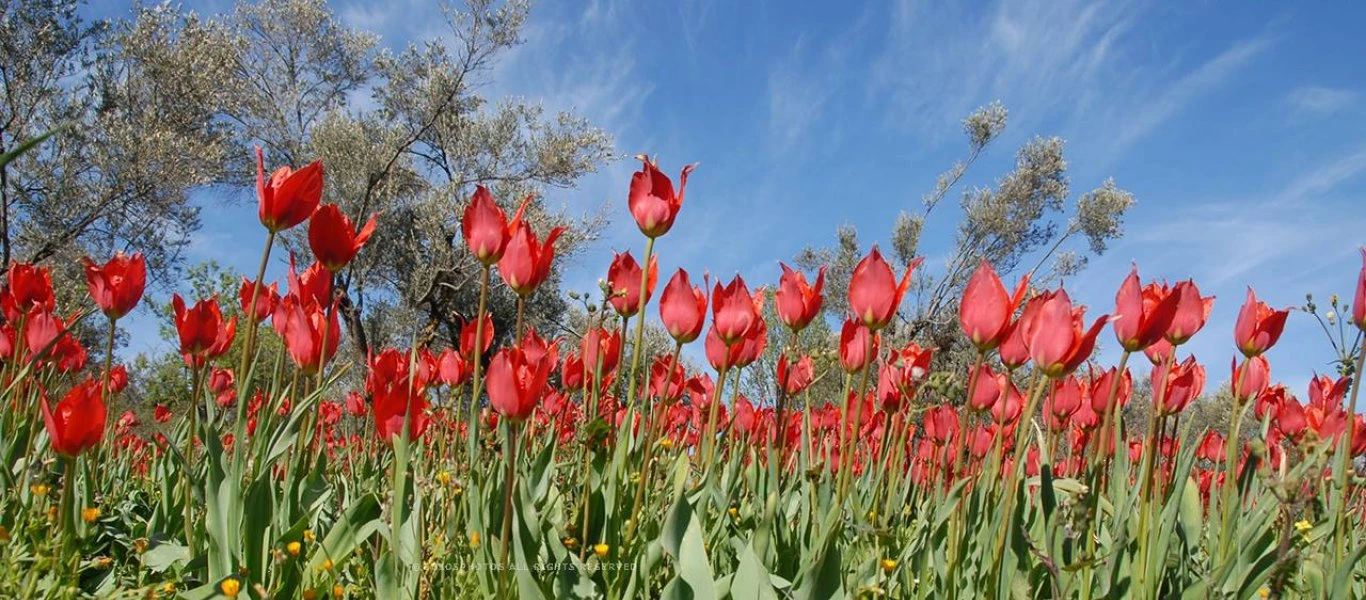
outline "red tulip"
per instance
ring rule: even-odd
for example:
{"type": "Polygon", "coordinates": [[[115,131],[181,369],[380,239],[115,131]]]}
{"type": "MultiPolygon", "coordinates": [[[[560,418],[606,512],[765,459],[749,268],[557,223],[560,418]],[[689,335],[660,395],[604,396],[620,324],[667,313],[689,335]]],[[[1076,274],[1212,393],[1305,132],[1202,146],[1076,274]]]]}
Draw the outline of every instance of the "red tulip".
{"type": "Polygon", "coordinates": [[[877,355],[880,337],[860,322],[853,319],[847,319],[842,327],[840,339],[839,354],[842,368],[848,373],[855,373],[861,371],[869,365],[877,355]],[[872,352],[868,352],[868,337],[872,335],[872,352]]]}
{"type": "Polygon", "coordinates": [[[438,363],[438,372],[440,380],[445,384],[451,387],[458,387],[464,384],[472,374],[472,369],[461,353],[451,348],[448,348],[441,353],[438,363]]]}
{"type": "Polygon", "coordinates": [[[967,400],[968,405],[972,410],[979,411],[989,410],[997,401],[1001,393],[1000,381],[989,365],[983,364],[974,373],[970,373],[971,394],[967,400]]]}
{"type": "Polygon", "coordinates": [[[324,268],[322,264],[315,261],[302,273],[298,273],[295,268],[294,257],[291,253],[289,271],[286,279],[289,292],[301,301],[312,302],[321,305],[328,304],[332,298],[331,287],[332,274],[324,268]]]}
{"type": "Polygon", "coordinates": [[[538,241],[528,222],[514,220],[515,227],[502,257],[498,262],[499,273],[510,288],[519,295],[526,296],[532,292],[548,278],[554,257],[554,243],[566,229],[557,226],[551,230],[543,242],[538,241]]]}
{"type": "Polygon", "coordinates": [[[1290,309],[1273,310],[1266,304],[1258,300],[1253,290],[1249,287],[1245,303],[1241,309],[1235,327],[1235,341],[1240,351],[1248,358],[1264,353],[1277,342],[1283,330],[1290,309]]]}
{"type": "Polygon", "coordinates": [[[510,347],[499,351],[490,364],[487,376],[488,393],[491,405],[500,415],[519,423],[523,421],[531,415],[545,391],[547,379],[555,364],[556,360],[529,361],[522,349],[517,347],[510,347]]]}
{"type": "Polygon", "coordinates": [[[368,368],[364,384],[367,392],[373,396],[389,392],[393,388],[413,388],[418,391],[424,390],[436,373],[420,357],[416,360],[407,352],[390,347],[383,350],[377,354],[370,356],[367,362],[368,368]]]}
{"type": "Polygon", "coordinates": [[[376,225],[377,215],[373,215],[358,231],[354,229],[354,223],[334,204],[326,204],[317,209],[309,222],[308,238],[310,247],[318,261],[330,272],[338,272],[352,260],[372,235],[376,225]]]}
{"type": "Polygon", "coordinates": [[[1132,394],[1132,377],[1130,371],[1126,368],[1122,374],[1117,376],[1117,368],[1112,367],[1097,374],[1092,372],[1090,378],[1089,394],[1093,410],[1097,413],[1102,415],[1108,413],[1111,400],[1112,389],[1114,389],[1114,397],[1115,403],[1119,408],[1127,405],[1132,394]],[[1120,377],[1118,389],[1115,388],[1115,380],[1116,376],[1120,377]]]}
{"type": "Polygon", "coordinates": [[[1011,320],[1015,310],[1021,301],[1028,286],[1029,276],[1021,277],[1013,294],[1008,295],[1003,284],[991,265],[984,260],[967,283],[960,302],[959,313],[960,325],[970,342],[981,351],[985,352],[1000,346],[1011,333],[1011,320]]]}
{"type": "Polygon", "coordinates": [[[665,327],[678,344],[684,344],[692,342],[699,336],[704,325],[707,304],[707,300],[702,289],[692,286],[686,272],[680,268],[670,280],[662,292],[659,304],[660,317],[665,327]]]}
{"type": "Polygon", "coordinates": [[[1084,326],[1085,307],[1074,307],[1063,289],[1042,294],[1031,301],[1037,308],[1033,310],[1027,308],[1021,324],[1024,329],[1025,340],[1035,365],[1046,375],[1052,378],[1059,378],[1075,370],[1092,352],[1096,338],[1109,316],[1102,316],[1095,320],[1088,331],[1084,326]]]}
{"type": "Polygon", "coordinates": [[[482,328],[476,323],[466,322],[462,324],[460,332],[460,351],[463,357],[468,361],[480,360],[484,354],[488,352],[495,336],[494,325],[490,314],[485,313],[482,318],[482,328]],[[475,341],[477,333],[483,336],[477,356],[475,350],[475,341]]]}
{"type": "Polygon", "coordinates": [[[715,325],[708,329],[704,342],[704,352],[709,364],[718,372],[727,370],[736,365],[739,360],[739,356],[743,348],[743,340],[739,343],[728,345],[720,338],[715,325]]]}
{"type": "Polygon", "coordinates": [[[656,257],[651,255],[646,278],[646,287],[643,300],[640,289],[642,276],[641,267],[631,255],[629,251],[623,253],[615,254],[608,271],[607,281],[612,292],[609,301],[619,315],[626,317],[635,316],[649,300],[653,293],[657,279],[658,269],[656,257]]]}
{"type": "Polygon", "coordinates": [[[755,321],[740,343],[734,345],[735,353],[735,366],[741,368],[746,367],[758,360],[762,355],[767,345],[768,337],[766,323],[760,319],[755,321]]]}
{"type": "Polygon", "coordinates": [[[52,449],[60,455],[71,459],[100,443],[106,424],[107,410],[102,397],[100,381],[93,379],[88,379],[74,387],[58,402],[54,410],[50,407],[45,394],[41,400],[41,409],[52,449]]]}
{"type": "Polygon", "coordinates": [[[501,259],[509,242],[522,218],[525,209],[531,198],[530,196],[523,200],[510,223],[506,215],[494,200],[488,189],[480,184],[463,214],[462,223],[462,233],[468,247],[477,260],[486,266],[491,266],[501,259]]]}
{"type": "Polygon", "coordinates": [[[129,378],[127,370],[125,366],[121,364],[113,366],[109,373],[107,393],[114,394],[122,392],[129,385],[129,378]]]}
{"type": "Polygon", "coordinates": [[[372,405],[377,433],[381,440],[387,443],[392,443],[393,438],[402,434],[406,422],[408,434],[407,441],[412,442],[420,438],[427,427],[429,420],[426,414],[427,405],[424,392],[416,387],[398,385],[387,387],[380,393],[373,395],[372,405]]]}
{"type": "Polygon", "coordinates": [[[335,304],[329,311],[314,302],[302,303],[292,294],[282,299],[274,314],[273,325],[282,338],[292,361],[306,374],[317,374],[336,353],[342,333],[335,304]]]}
{"type": "Polygon", "coordinates": [[[1154,365],[1175,360],[1175,346],[1164,338],[1156,342],[1144,349],[1144,354],[1150,361],[1154,365]]]}
{"type": "Polygon", "coordinates": [[[1309,404],[1320,408],[1326,411],[1342,411],[1346,392],[1351,384],[1351,378],[1341,377],[1335,380],[1325,375],[1318,375],[1310,379],[1309,386],[1309,404]]]}
{"type": "Polygon", "coordinates": [[[1176,284],[1169,294],[1178,298],[1177,305],[1171,323],[1165,336],[1167,341],[1174,345],[1181,345],[1188,340],[1204,326],[1208,319],[1215,297],[1202,297],[1197,286],[1191,281],[1187,280],[1176,284]]]}
{"type": "Polygon", "coordinates": [[[1308,425],[1305,409],[1293,398],[1287,398],[1276,406],[1274,413],[1274,423],[1279,431],[1287,437],[1298,440],[1308,425]]]}
{"type": "Polygon", "coordinates": [[[89,293],[96,303],[109,319],[116,320],[131,311],[139,302],[145,289],[146,277],[145,261],[141,252],[129,256],[118,251],[104,266],[98,265],[87,257],[83,258],[89,293]]]}
{"type": "Polygon", "coordinates": [[[236,398],[235,384],[235,375],[231,369],[213,368],[206,384],[210,391],[216,395],[216,404],[221,407],[230,407],[236,398]]]}
{"type": "Polygon", "coordinates": [[[1055,431],[1061,431],[1066,429],[1073,414],[1077,412],[1083,403],[1085,394],[1083,384],[1074,377],[1070,376],[1062,379],[1056,380],[1052,383],[1050,394],[1046,401],[1045,414],[1050,428],[1055,431]]]}
{"type": "Polygon", "coordinates": [[[1269,384],[1269,363],[1263,355],[1244,360],[1240,366],[1235,359],[1232,365],[1231,392],[1240,405],[1262,394],[1269,384]]]}
{"type": "Polygon", "coordinates": [[[657,356],[652,363],[648,385],[649,395],[666,404],[673,403],[680,398],[686,386],[686,378],[684,369],[681,363],[671,356],[657,356]]]}
{"type": "Polygon", "coordinates": [[[1001,397],[993,405],[990,411],[994,422],[999,425],[1006,426],[1013,424],[1018,420],[1023,410],[1024,396],[1012,382],[1003,375],[999,375],[999,385],[1002,390],[1001,397]]]}
{"type": "Polygon", "coordinates": [[[814,381],[814,362],[810,356],[802,356],[793,363],[789,363],[785,352],[779,356],[777,367],[777,377],[779,386],[788,397],[796,396],[807,389],[814,381]]]}
{"type": "Polygon", "coordinates": [[[959,420],[957,412],[953,407],[945,405],[937,405],[926,410],[923,419],[922,427],[927,439],[937,446],[944,446],[956,438],[959,430],[959,420]]]}
{"type": "Polygon", "coordinates": [[[1166,416],[1181,412],[1202,393],[1206,378],[1206,372],[1204,367],[1195,362],[1194,357],[1188,357],[1185,361],[1178,363],[1165,363],[1154,368],[1152,376],[1154,394],[1160,396],[1160,402],[1156,407],[1160,415],[1166,416]]]}
{"type": "Polygon", "coordinates": [[[370,410],[366,403],[365,398],[355,390],[351,390],[346,393],[344,404],[347,413],[357,417],[364,417],[370,410]]]}
{"type": "Polygon", "coordinates": [[[1029,349],[1025,339],[1025,331],[1022,325],[1024,318],[1029,312],[1031,307],[1037,308],[1036,303],[1029,303],[1021,317],[1009,325],[1003,342],[999,346],[999,354],[1003,365],[1009,370],[1017,369],[1027,363],[1030,359],[1029,349]]]}
{"type": "Polygon", "coordinates": [[[158,423],[165,423],[170,421],[173,416],[169,408],[164,404],[157,404],[154,408],[154,421],[158,423]]]}
{"type": "Polygon", "coordinates": [[[1257,396],[1254,406],[1254,415],[1259,420],[1264,419],[1267,415],[1271,415],[1275,414],[1281,404],[1287,401],[1296,401],[1293,397],[1283,385],[1278,384],[1269,387],[1257,396]]]}
{"type": "MultiPolygon", "coordinates": [[[[1366,331],[1366,246],[1361,249],[1363,262],[1363,266],[1359,274],[1358,280],[1355,292],[1354,301],[1352,305],[1353,313],[1353,321],[1359,329],[1366,331]]],[[[1353,439],[1354,441],[1358,438],[1354,435],[1353,439]]]]}
{"type": "Polygon", "coordinates": [[[809,285],[801,272],[790,269],[787,265],[780,263],[782,273],[779,286],[775,293],[776,308],[780,319],[791,329],[798,332],[808,326],[820,312],[823,300],[822,293],[824,282],[825,266],[820,267],[814,285],[809,285]]]}
{"type": "Polygon", "coordinates": [[[280,299],[277,282],[273,282],[268,286],[259,286],[242,276],[242,281],[239,291],[239,297],[242,314],[246,315],[252,311],[253,294],[255,297],[255,313],[250,315],[251,321],[255,323],[260,323],[273,314],[274,310],[280,299]]]}
{"type": "Polygon", "coordinates": [[[584,377],[585,381],[595,381],[594,373],[598,374],[598,381],[603,381],[616,370],[619,365],[623,343],[623,339],[620,330],[613,329],[610,333],[599,327],[595,327],[588,330],[580,340],[580,353],[583,361],[584,377]]]}
{"type": "Polygon", "coordinates": [[[579,356],[575,353],[571,352],[564,357],[561,366],[561,387],[567,391],[578,391],[583,389],[587,375],[584,364],[579,356]]]}
{"type": "Polygon", "coordinates": [[[728,345],[732,345],[742,340],[756,321],[761,319],[763,299],[762,288],[752,295],[741,276],[737,275],[724,287],[718,282],[713,289],[712,298],[713,324],[720,339],[728,345]]]}
{"type": "Polygon", "coordinates": [[[684,166],[681,172],[677,194],[674,193],[672,182],[648,158],[641,156],[643,167],[632,176],[628,200],[629,209],[641,232],[649,238],[657,238],[667,233],[671,228],[682,205],[687,179],[697,164],[684,166]]]}
{"type": "Polygon", "coordinates": [[[899,307],[903,296],[909,285],[912,273],[923,262],[923,258],[917,258],[911,261],[899,284],[891,268],[882,257],[875,245],[869,254],[858,263],[851,276],[848,291],[848,301],[851,311],[871,330],[879,330],[889,324],[899,307]]]}
{"type": "Polygon", "coordinates": [[[193,366],[201,366],[225,353],[230,347],[236,331],[236,316],[225,323],[216,296],[199,302],[187,309],[183,299],[177,294],[173,294],[174,321],[180,339],[181,351],[187,362],[193,366]]]}
{"type": "Polygon", "coordinates": [[[49,269],[23,263],[12,263],[7,273],[7,279],[2,292],[0,292],[0,301],[7,321],[15,324],[31,309],[36,307],[49,311],[55,310],[55,300],[49,269]]]}
{"type": "Polygon", "coordinates": [[[1129,352],[1141,351],[1163,338],[1171,327],[1172,321],[1182,298],[1154,282],[1141,287],[1136,264],[1120,287],[1116,297],[1115,316],[1112,320],[1114,332],[1122,348],[1129,352]]]}
{"type": "Polygon", "coordinates": [[[264,172],[264,160],[261,148],[256,147],[258,173],[257,182],[260,221],[270,232],[278,232],[292,228],[310,217],[317,208],[321,199],[323,183],[323,167],[321,161],[316,161],[296,172],[287,166],[279,167],[267,181],[264,172]]]}
{"type": "Polygon", "coordinates": [[[1222,435],[1215,431],[1207,431],[1197,448],[1196,455],[1196,459],[1201,459],[1208,460],[1216,464],[1224,462],[1225,458],[1225,439],[1222,435]]]}

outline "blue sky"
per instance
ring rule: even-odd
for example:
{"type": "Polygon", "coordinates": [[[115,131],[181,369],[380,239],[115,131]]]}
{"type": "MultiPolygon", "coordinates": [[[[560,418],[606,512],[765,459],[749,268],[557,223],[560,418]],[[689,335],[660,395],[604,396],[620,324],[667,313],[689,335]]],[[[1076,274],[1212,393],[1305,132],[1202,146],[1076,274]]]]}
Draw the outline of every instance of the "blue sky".
{"type": "MultiPolygon", "coordinates": [[[[967,150],[959,123],[972,109],[998,99],[1011,111],[1009,128],[970,172],[964,184],[988,186],[1008,171],[1016,148],[1035,135],[1064,137],[1074,193],[1086,192],[1112,177],[1139,201],[1126,219],[1125,236],[1067,285],[1077,298],[1108,313],[1117,286],[1135,260],[1146,278],[1192,279],[1218,297],[1209,326],[1188,345],[1210,368],[1211,387],[1227,378],[1233,323],[1248,283],[1275,306],[1299,305],[1307,292],[1350,296],[1360,264],[1357,247],[1366,241],[1366,51],[1356,25],[1366,19],[1366,6],[1129,2],[1095,4],[1058,0],[989,3],[641,2],[603,0],[535,5],[523,45],[504,56],[491,77],[488,96],[519,95],[554,108],[573,108],[616,136],[619,154],[654,153],[671,175],[687,162],[698,162],[678,224],[658,245],[663,275],[681,265],[694,272],[741,273],[754,284],[777,281],[779,260],[788,260],[806,244],[829,244],[839,223],[857,225],[864,243],[886,240],[898,211],[915,209],[938,175],[967,150]]],[[[572,213],[586,213],[608,203],[615,218],[606,238],[570,268],[569,288],[593,290],[614,249],[641,252],[643,245],[625,209],[627,182],[636,164],[626,159],[545,200],[572,213]]],[[[426,2],[401,0],[385,3],[334,1],[333,8],[346,23],[378,32],[391,47],[443,33],[438,9],[426,2]]],[[[249,193],[239,203],[205,202],[204,223],[190,258],[242,256],[238,269],[249,271],[262,243],[249,193]]],[[[1312,318],[1294,313],[1280,346],[1270,352],[1274,373],[1302,397],[1310,372],[1328,370],[1328,347],[1312,318]]],[[[928,269],[940,271],[957,215],[936,210],[922,242],[928,269]]],[[[150,327],[135,326],[132,351],[161,347],[150,327]]],[[[91,14],[115,14],[126,4],[96,5],[91,14]]],[[[202,12],[221,10],[221,4],[189,5],[202,12]]]]}

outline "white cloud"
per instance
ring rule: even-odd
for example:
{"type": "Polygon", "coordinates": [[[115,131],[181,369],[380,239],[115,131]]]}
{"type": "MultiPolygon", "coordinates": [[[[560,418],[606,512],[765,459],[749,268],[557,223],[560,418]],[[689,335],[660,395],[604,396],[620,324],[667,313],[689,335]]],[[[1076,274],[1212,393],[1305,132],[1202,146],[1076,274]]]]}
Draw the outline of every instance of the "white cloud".
{"type": "Polygon", "coordinates": [[[1273,42],[1270,37],[1263,35],[1235,44],[1220,54],[1180,78],[1161,92],[1139,104],[1136,111],[1130,114],[1114,143],[1120,149],[1127,147],[1150,133],[1180,110],[1227,79],[1234,73],[1247,66],[1253,58],[1271,46],[1273,42]]]}
{"type": "Polygon", "coordinates": [[[1286,102],[1292,106],[1296,112],[1305,113],[1328,114],[1335,113],[1352,104],[1357,98],[1357,93],[1351,90],[1339,89],[1311,85],[1299,87],[1293,90],[1286,96],[1286,102]]]}

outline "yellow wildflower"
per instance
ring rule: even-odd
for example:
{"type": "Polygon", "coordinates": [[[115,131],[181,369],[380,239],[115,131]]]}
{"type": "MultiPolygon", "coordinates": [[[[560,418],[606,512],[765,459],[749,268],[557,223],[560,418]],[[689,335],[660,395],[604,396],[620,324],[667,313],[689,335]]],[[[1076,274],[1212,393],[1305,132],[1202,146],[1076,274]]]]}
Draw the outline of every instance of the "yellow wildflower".
{"type": "Polygon", "coordinates": [[[605,558],[609,554],[610,550],[610,545],[603,543],[598,543],[593,546],[593,550],[595,555],[599,558],[605,558]]]}
{"type": "Polygon", "coordinates": [[[297,541],[290,541],[286,547],[286,551],[292,556],[298,556],[301,551],[301,543],[297,541]]]}
{"type": "Polygon", "coordinates": [[[240,592],[241,586],[240,582],[234,578],[229,578],[220,583],[220,590],[223,595],[229,598],[236,598],[240,592]]]}
{"type": "Polygon", "coordinates": [[[94,523],[100,517],[101,513],[100,509],[97,507],[89,507],[83,509],[81,513],[83,520],[87,523],[94,523]]]}
{"type": "Polygon", "coordinates": [[[898,563],[896,560],[888,558],[881,560],[880,565],[884,573],[890,574],[896,567],[898,563]]]}

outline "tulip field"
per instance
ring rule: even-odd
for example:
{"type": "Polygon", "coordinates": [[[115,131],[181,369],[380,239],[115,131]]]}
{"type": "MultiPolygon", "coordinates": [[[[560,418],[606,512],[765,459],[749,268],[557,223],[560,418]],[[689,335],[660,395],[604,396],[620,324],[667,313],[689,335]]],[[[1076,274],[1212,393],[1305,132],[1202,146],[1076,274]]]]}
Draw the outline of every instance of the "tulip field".
{"type": "MultiPolygon", "coordinates": [[[[639,225],[639,247],[617,255],[585,331],[552,334],[521,323],[497,336],[484,302],[495,285],[528,299],[550,275],[561,230],[535,231],[514,199],[477,187],[459,215],[459,243],[480,265],[481,298],[456,347],[383,348],[356,362],[338,356],[345,333],[332,283],[385,223],[384,215],[353,217],[320,200],[326,182],[322,162],[270,171],[257,151],[260,237],[240,252],[261,252],[259,271],[242,274],[238,297],[172,298],[173,330],[191,384],[179,404],[136,407],[121,396],[130,376],[113,351],[121,318],[147,307],[147,264],[138,253],[85,259],[86,297],[58,302],[46,264],[9,264],[0,295],[0,390],[0,598],[799,598],[1366,598],[1366,491],[1355,458],[1366,453],[1366,420],[1355,412],[1363,356],[1357,343],[1344,377],[1316,376],[1305,391],[1277,384],[1265,353],[1277,344],[1291,311],[1265,305],[1250,287],[1237,319],[1233,332],[1204,329],[1213,302],[1194,281],[1144,282],[1135,269],[1115,285],[1115,305],[1080,307],[1064,289],[1037,289],[982,262],[956,302],[959,326],[977,359],[946,374],[957,386],[927,386],[943,367],[932,347],[883,339],[922,264],[893,268],[875,246],[856,264],[846,290],[825,286],[825,270],[802,272],[783,265],[765,281],[658,272],[657,257],[669,252],[691,165],[673,179],[647,158],[630,179],[619,214],[639,225]],[[1229,430],[1196,430],[1181,413],[1228,378],[1229,430]],[[263,282],[285,233],[304,229],[313,263],[292,263],[284,282],[263,282]],[[1230,371],[1183,351],[1192,336],[1223,336],[1236,360],[1230,371]],[[767,397],[740,395],[739,374],[776,363],[767,397]],[[673,352],[644,352],[646,323],[671,337],[673,352]],[[107,343],[84,343],[72,334],[78,324],[108,333],[107,343]],[[839,333],[818,345],[801,332],[817,322],[839,333]],[[1141,387],[1152,399],[1138,419],[1123,419],[1141,387]],[[1121,350],[1116,365],[1095,360],[1098,342],[1121,350]],[[832,295],[847,297],[848,315],[821,310],[832,295]],[[817,381],[834,382],[839,394],[815,393],[817,381]]],[[[1340,275],[1356,296],[1340,317],[1355,340],[1366,330],[1365,269],[1340,275]]]]}

